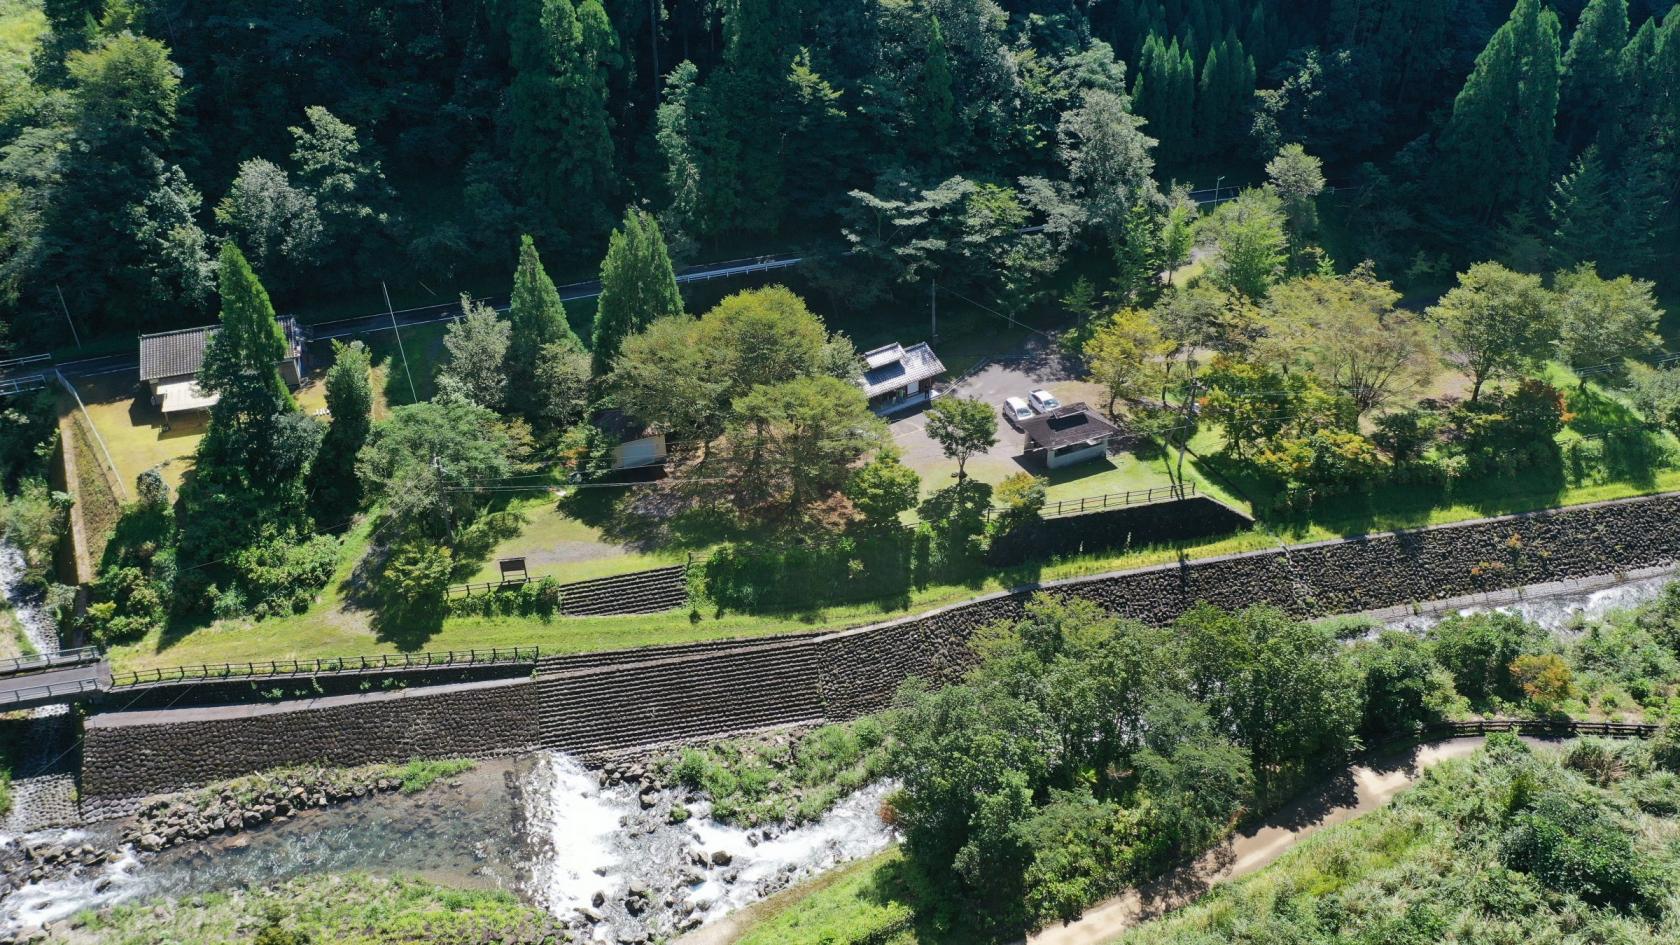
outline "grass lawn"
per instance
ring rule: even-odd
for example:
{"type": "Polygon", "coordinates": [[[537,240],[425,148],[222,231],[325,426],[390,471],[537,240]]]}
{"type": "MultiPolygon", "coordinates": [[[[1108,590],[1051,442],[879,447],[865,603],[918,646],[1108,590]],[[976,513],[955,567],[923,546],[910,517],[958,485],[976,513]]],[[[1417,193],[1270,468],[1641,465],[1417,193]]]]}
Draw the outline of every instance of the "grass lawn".
{"type": "Polygon", "coordinates": [[[524,515],[527,521],[518,535],[505,539],[494,548],[478,572],[467,580],[477,582],[499,579],[498,560],[507,557],[523,556],[532,577],[553,577],[563,582],[572,582],[683,563],[688,556],[682,551],[639,553],[605,539],[599,529],[562,513],[553,494],[537,493],[518,497],[506,503],[505,507],[524,515]]]}

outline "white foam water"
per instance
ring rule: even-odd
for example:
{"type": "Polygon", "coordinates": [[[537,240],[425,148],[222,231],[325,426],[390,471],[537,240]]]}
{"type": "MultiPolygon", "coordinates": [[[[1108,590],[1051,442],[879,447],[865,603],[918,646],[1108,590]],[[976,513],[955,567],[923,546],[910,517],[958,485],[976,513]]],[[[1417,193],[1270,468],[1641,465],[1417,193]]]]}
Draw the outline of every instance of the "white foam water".
{"type": "Polygon", "coordinates": [[[1497,606],[1471,605],[1446,613],[1425,614],[1407,617],[1388,623],[1387,627],[1418,632],[1426,631],[1450,615],[1466,616],[1490,611],[1517,615],[1554,633],[1570,633],[1580,620],[1596,620],[1616,611],[1630,609],[1655,598],[1674,577],[1664,575],[1626,582],[1586,593],[1567,594],[1520,600],[1497,606]]]}
{"type": "Polygon", "coordinates": [[[896,834],[879,816],[882,801],[895,785],[878,782],[844,799],[818,821],[791,829],[745,829],[711,821],[708,803],[688,800],[688,818],[671,816],[681,798],[669,791],[644,801],[631,784],[600,786],[598,778],[568,756],[548,753],[533,772],[529,789],[522,794],[530,808],[526,817],[533,848],[528,893],[558,918],[572,922],[581,940],[599,942],[634,940],[638,935],[667,936],[709,922],[824,870],[883,849],[896,834]]]}

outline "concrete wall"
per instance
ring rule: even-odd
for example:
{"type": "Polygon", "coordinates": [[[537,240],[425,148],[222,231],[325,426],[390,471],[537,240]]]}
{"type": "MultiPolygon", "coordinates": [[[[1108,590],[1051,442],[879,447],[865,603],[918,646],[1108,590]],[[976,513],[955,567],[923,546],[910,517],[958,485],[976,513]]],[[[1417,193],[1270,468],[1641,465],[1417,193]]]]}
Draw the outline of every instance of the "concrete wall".
{"type": "Polygon", "coordinates": [[[529,750],[539,742],[537,689],[529,679],[480,682],[257,705],[107,713],[90,716],[84,723],[82,791],[86,806],[96,808],[110,800],[174,791],[280,766],[316,763],[337,766],[406,761],[418,757],[487,757],[529,750]]]}

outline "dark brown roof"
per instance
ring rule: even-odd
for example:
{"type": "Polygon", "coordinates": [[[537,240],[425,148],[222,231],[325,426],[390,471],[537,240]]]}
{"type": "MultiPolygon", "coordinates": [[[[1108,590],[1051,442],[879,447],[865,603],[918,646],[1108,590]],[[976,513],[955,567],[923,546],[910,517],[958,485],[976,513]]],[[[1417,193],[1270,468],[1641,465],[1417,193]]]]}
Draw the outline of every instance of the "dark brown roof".
{"type": "MultiPolygon", "coordinates": [[[[140,336],[140,380],[144,382],[196,374],[202,365],[205,349],[210,339],[219,330],[219,326],[204,326],[140,336]]],[[[279,320],[288,342],[287,361],[300,356],[303,340],[302,330],[294,318],[285,318],[279,320]]]]}
{"type": "Polygon", "coordinates": [[[1051,450],[1073,445],[1093,442],[1118,435],[1123,431],[1086,404],[1081,402],[1062,406],[1048,413],[1036,415],[1021,422],[1021,427],[1027,438],[1030,447],[1051,450]]]}

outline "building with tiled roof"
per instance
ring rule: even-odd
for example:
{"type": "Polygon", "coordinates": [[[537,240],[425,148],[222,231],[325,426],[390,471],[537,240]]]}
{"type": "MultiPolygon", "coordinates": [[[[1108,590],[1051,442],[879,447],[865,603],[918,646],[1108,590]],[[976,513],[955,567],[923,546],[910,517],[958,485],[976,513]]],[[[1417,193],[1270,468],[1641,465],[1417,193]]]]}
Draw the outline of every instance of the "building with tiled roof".
{"type": "MultiPolygon", "coordinates": [[[[204,326],[140,336],[140,381],[148,386],[153,402],[166,414],[206,408],[215,403],[217,398],[196,389],[196,376],[203,363],[207,343],[220,330],[219,326],[204,326]]],[[[287,344],[287,356],[278,365],[282,378],[292,387],[300,386],[303,375],[303,331],[294,318],[279,319],[287,344]]]]}
{"type": "Polygon", "coordinates": [[[925,402],[932,397],[932,380],[945,372],[945,367],[925,341],[907,348],[897,342],[863,353],[866,369],[860,383],[869,400],[870,408],[878,413],[889,413],[925,402]]]}

